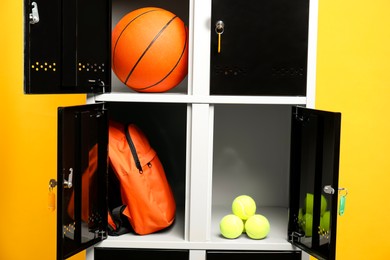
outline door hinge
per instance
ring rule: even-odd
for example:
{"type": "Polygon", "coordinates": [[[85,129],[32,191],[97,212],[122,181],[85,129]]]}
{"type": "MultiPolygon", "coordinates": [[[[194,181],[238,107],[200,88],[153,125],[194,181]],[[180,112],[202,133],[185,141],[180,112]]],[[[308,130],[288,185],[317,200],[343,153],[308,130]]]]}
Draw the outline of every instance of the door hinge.
{"type": "Polygon", "coordinates": [[[298,232],[293,231],[290,235],[289,240],[292,243],[298,241],[296,242],[300,242],[302,237],[304,237],[304,235],[298,232]]]}

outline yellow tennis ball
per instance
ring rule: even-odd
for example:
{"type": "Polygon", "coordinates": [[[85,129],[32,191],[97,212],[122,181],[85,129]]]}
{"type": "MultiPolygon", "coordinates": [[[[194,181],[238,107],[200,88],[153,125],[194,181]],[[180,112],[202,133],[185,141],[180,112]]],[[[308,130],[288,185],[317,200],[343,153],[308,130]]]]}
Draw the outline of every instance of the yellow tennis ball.
{"type": "Polygon", "coordinates": [[[269,234],[270,230],[270,224],[268,220],[265,216],[259,214],[255,214],[249,218],[248,219],[245,223],[245,227],[246,233],[250,238],[255,239],[262,239],[266,237],[269,234]]]}
{"type": "Polygon", "coordinates": [[[308,213],[306,213],[303,217],[302,219],[301,228],[304,230],[306,238],[307,237],[311,237],[312,235],[312,231],[313,219],[312,214],[308,213]]]}
{"type": "Polygon", "coordinates": [[[220,222],[220,231],[221,233],[225,238],[234,239],[238,237],[242,234],[244,227],[243,221],[237,216],[233,214],[230,214],[223,217],[220,222]]]}
{"type": "Polygon", "coordinates": [[[303,212],[302,208],[300,208],[298,214],[298,222],[302,220],[303,216],[303,212]]]}
{"type": "MultiPolygon", "coordinates": [[[[313,214],[313,208],[314,198],[313,194],[309,193],[307,193],[305,200],[305,213],[313,214]]],[[[321,216],[324,214],[327,208],[327,202],[326,198],[322,195],[321,196],[321,216]]]]}
{"type": "Polygon", "coordinates": [[[232,207],[232,213],[239,217],[243,220],[247,220],[249,217],[253,216],[256,212],[256,204],[254,200],[249,196],[247,195],[240,195],[233,200],[232,207]]]}
{"type": "Polygon", "coordinates": [[[313,194],[309,193],[307,193],[305,199],[305,205],[304,203],[305,208],[305,212],[311,214],[313,213],[313,202],[314,204],[313,200],[314,198],[313,194]]]}

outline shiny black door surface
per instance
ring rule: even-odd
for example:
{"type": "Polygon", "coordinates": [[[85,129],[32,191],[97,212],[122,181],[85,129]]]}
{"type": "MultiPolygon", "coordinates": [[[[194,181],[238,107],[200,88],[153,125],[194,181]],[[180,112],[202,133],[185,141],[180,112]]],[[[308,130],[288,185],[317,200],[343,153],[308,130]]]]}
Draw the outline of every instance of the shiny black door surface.
{"type": "Polygon", "coordinates": [[[85,249],[106,238],[107,218],[107,164],[108,134],[108,121],[107,112],[103,108],[104,104],[95,104],[80,106],[59,108],[58,113],[58,168],[57,181],[58,185],[57,206],[57,260],[64,259],[85,249]]]}
{"type": "Polygon", "coordinates": [[[251,0],[247,1],[227,0],[212,0],[211,36],[210,93],[214,95],[259,95],[302,96],[306,95],[306,84],[308,37],[309,0],[251,0]]]}
{"type": "Polygon", "coordinates": [[[137,259],[135,260],[144,259],[152,259],[173,260],[189,260],[189,250],[171,250],[167,249],[163,250],[153,249],[134,249],[112,248],[102,248],[96,247],[94,250],[94,260],[109,260],[111,259],[120,260],[137,259]]]}
{"type": "Polygon", "coordinates": [[[24,89],[25,93],[49,94],[54,93],[81,93],[104,92],[110,91],[111,71],[110,54],[111,32],[111,0],[69,0],[65,1],[59,0],[24,0],[24,89]]]}
{"type": "Polygon", "coordinates": [[[239,260],[243,259],[248,260],[301,260],[301,251],[208,251],[206,255],[207,255],[206,260],[239,260]]]}
{"type": "Polygon", "coordinates": [[[340,144],[341,114],[337,113],[294,107],[293,106],[292,111],[290,179],[290,206],[288,232],[289,239],[292,243],[319,259],[335,259],[336,247],[336,228],[337,218],[338,196],[339,154],[340,144]]]}

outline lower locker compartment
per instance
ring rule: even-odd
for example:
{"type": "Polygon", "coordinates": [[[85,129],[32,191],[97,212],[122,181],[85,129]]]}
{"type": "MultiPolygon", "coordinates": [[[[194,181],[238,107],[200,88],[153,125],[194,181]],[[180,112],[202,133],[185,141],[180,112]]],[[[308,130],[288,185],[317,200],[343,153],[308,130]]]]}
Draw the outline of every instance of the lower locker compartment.
{"type": "Polygon", "coordinates": [[[248,251],[208,251],[206,254],[206,260],[239,260],[243,259],[248,260],[301,260],[301,251],[258,251],[254,252],[248,251]]]}
{"type": "Polygon", "coordinates": [[[94,248],[94,260],[126,260],[131,259],[135,260],[146,259],[150,259],[173,260],[189,260],[189,250],[165,250],[147,249],[143,250],[139,249],[127,249],[105,248],[94,248]]]}

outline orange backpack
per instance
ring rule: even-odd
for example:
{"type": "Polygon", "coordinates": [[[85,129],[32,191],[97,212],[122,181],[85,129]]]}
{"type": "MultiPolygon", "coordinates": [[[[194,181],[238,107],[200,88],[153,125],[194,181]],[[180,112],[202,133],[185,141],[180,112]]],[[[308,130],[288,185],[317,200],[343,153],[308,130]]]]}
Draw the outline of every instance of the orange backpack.
{"type": "Polygon", "coordinates": [[[176,206],[172,191],[166,177],[164,169],[155,150],[151,147],[147,138],[143,132],[135,124],[124,125],[110,120],[109,129],[109,158],[110,166],[118,179],[120,188],[121,198],[123,206],[113,214],[109,214],[109,228],[116,230],[121,227],[117,217],[114,218],[113,215],[123,215],[128,219],[134,232],[140,235],[149,234],[163,229],[171,225],[175,218],[176,206]]]}

